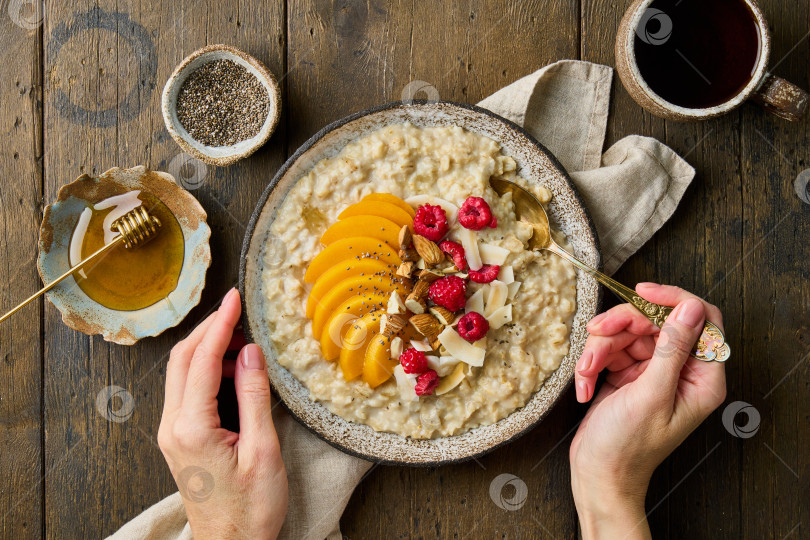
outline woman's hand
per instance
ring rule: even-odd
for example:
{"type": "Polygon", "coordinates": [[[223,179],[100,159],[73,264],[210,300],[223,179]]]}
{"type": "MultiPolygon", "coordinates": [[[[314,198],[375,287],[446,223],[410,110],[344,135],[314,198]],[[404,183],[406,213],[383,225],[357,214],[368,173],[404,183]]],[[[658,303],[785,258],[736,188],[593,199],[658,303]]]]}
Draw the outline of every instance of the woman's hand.
{"type": "Polygon", "coordinates": [[[726,397],[724,364],[715,362],[703,362],[689,355],[702,331],[705,317],[722,329],[722,315],[717,308],[676,287],[641,283],[636,290],[645,299],[663,305],[676,307],[660,330],[629,304],[620,305],[594,318],[588,325],[589,337],[575,374],[577,400],[585,403],[592,398],[598,374],[605,369],[609,370],[604,383],[578,429],[570,448],[572,487],[584,538],[644,538],[650,535],[644,508],[645,495],[653,471],[726,397]]]}
{"type": "Polygon", "coordinates": [[[189,523],[196,539],[275,538],[284,522],[288,501],[287,479],[271,414],[271,395],[264,357],[260,348],[252,344],[244,346],[237,359],[234,373],[239,412],[240,434],[221,428],[216,399],[222,378],[223,358],[240,315],[241,306],[238,292],[233,288],[225,297],[219,309],[199,325],[188,337],[173,348],[167,367],[164,409],[158,435],[158,442],[182,495],[189,523]]]}

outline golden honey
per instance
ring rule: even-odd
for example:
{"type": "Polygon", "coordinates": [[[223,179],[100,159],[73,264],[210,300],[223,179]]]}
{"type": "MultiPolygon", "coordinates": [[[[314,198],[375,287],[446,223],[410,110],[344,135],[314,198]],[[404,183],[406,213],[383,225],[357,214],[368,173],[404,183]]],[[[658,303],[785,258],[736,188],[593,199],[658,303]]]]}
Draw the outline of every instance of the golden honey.
{"type": "MultiPolygon", "coordinates": [[[[113,248],[98,261],[83,267],[82,272],[73,273],[78,285],[91,299],[108,308],[121,311],[139,310],[152,305],[168,296],[177,286],[184,259],[184,239],[179,223],[169,209],[155,196],[142,192],[138,196],[150,214],[160,220],[162,226],[153,240],[135,249],[126,249],[122,244],[113,248]]],[[[81,246],[81,259],[86,257],[105,245],[103,221],[114,208],[101,210],[93,209],[81,246]]]]}

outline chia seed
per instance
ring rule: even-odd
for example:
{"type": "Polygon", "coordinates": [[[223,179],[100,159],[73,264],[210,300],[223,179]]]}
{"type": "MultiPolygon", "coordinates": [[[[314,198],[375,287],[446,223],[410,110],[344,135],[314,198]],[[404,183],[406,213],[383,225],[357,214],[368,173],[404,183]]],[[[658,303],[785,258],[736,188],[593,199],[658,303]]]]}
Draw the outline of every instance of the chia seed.
{"type": "Polygon", "coordinates": [[[178,93],[176,107],[178,120],[194,139],[207,146],[229,146],[257,135],[270,112],[270,100],[267,90],[259,80],[243,66],[227,59],[222,59],[205,64],[191,73],[183,83],[178,93]]]}

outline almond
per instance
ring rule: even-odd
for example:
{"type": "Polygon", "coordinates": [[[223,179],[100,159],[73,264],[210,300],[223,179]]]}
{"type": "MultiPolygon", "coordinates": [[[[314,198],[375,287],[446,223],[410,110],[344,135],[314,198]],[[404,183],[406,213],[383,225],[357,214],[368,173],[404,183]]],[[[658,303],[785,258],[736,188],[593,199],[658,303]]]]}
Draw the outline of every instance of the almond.
{"type": "Polygon", "coordinates": [[[404,225],[401,229],[399,233],[399,247],[403,250],[407,250],[411,246],[412,242],[412,235],[408,226],[404,225]]]}
{"type": "Polygon", "coordinates": [[[390,349],[391,358],[398,360],[400,357],[404,349],[404,343],[401,337],[395,337],[391,340],[390,349]]]}
{"type": "Polygon", "coordinates": [[[438,337],[435,337],[435,338],[431,340],[430,344],[434,351],[438,351],[442,348],[442,344],[441,343],[438,339],[438,337]]]}
{"type": "Polygon", "coordinates": [[[427,313],[413,315],[409,320],[409,321],[419,333],[433,341],[444,328],[437,318],[432,315],[427,313]]]}
{"type": "Polygon", "coordinates": [[[407,320],[402,315],[392,314],[386,314],[382,315],[380,321],[380,333],[386,336],[390,337],[402,330],[407,322],[407,320]]]}
{"type": "Polygon", "coordinates": [[[424,314],[426,307],[426,301],[415,298],[411,298],[410,295],[405,301],[405,305],[408,310],[415,314],[424,314]]]}
{"type": "Polygon", "coordinates": [[[411,262],[419,260],[419,256],[415,249],[411,248],[406,249],[400,249],[398,253],[399,256],[402,261],[411,261],[411,262]]]}
{"type": "Polygon", "coordinates": [[[392,314],[402,314],[406,313],[407,309],[403,300],[397,291],[393,291],[390,296],[387,306],[387,313],[392,314]]]}
{"type": "Polygon", "coordinates": [[[419,255],[423,258],[428,266],[434,266],[444,261],[445,255],[438,246],[437,244],[426,238],[420,235],[415,234],[413,237],[414,246],[419,255]]]}
{"type": "Polygon", "coordinates": [[[397,268],[396,275],[409,278],[413,272],[414,262],[404,262],[397,268]]]}
{"type": "Polygon", "coordinates": [[[406,298],[414,298],[418,300],[423,301],[427,298],[429,292],[430,284],[426,281],[418,280],[410,293],[406,298]]]}
{"type": "Polygon", "coordinates": [[[448,326],[452,325],[455,320],[455,314],[449,310],[443,307],[439,306],[434,306],[429,309],[429,312],[435,316],[439,321],[442,325],[448,326]]]}
{"type": "Polygon", "coordinates": [[[428,283],[432,283],[442,277],[443,277],[443,274],[430,269],[426,269],[418,271],[418,277],[419,281],[424,281],[428,283]]]}

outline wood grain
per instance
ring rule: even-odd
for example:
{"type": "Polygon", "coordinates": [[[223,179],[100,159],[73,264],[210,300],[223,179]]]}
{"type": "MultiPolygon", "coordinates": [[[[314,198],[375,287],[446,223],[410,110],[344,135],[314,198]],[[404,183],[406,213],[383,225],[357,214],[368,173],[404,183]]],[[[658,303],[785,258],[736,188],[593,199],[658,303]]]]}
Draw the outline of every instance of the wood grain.
{"type": "MultiPolygon", "coordinates": [[[[38,229],[41,217],[42,181],[42,67],[40,15],[33,11],[14,10],[3,5],[3,15],[0,19],[0,34],[2,38],[0,89],[0,132],[4,139],[0,153],[0,262],[0,312],[4,313],[14,307],[41,286],[36,267],[38,229]]],[[[0,536],[26,538],[41,536],[43,512],[42,457],[41,441],[43,434],[41,414],[42,370],[41,320],[42,299],[27,306],[0,325],[0,451],[0,536]]]]}
{"type": "MultiPolygon", "coordinates": [[[[78,334],[62,325],[57,312],[49,306],[46,313],[45,419],[48,436],[45,442],[46,462],[50,472],[46,486],[46,529],[49,536],[91,538],[109,534],[150,505],[177,490],[155,442],[163,400],[164,367],[170,347],[212,308],[237,279],[237,263],[245,224],[272,171],[283,159],[281,137],[276,137],[247,164],[224,169],[208,168],[204,184],[194,192],[209,215],[213,261],[201,305],[190,313],[185,323],[155,339],[146,339],[132,347],[120,347],[78,334]],[[109,384],[122,387],[135,398],[133,417],[121,423],[107,420],[95,408],[96,395],[109,384]]],[[[85,172],[99,173],[111,167],[143,164],[159,170],[169,170],[173,159],[182,152],[164,129],[159,103],[164,82],[181,59],[203,45],[223,42],[232,44],[263,60],[274,73],[284,73],[283,7],[273,3],[257,5],[237,3],[223,4],[191,0],[153,6],[150,2],[52,4],[47,15],[46,148],[46,200],[52,200],[60,186],[85,172]],[[90,112],[80,115],[58,100],[61,91],[72,104],[90,112]],[[108,108],[118,112],[108,123],[97,111],[108,108]]]]}

